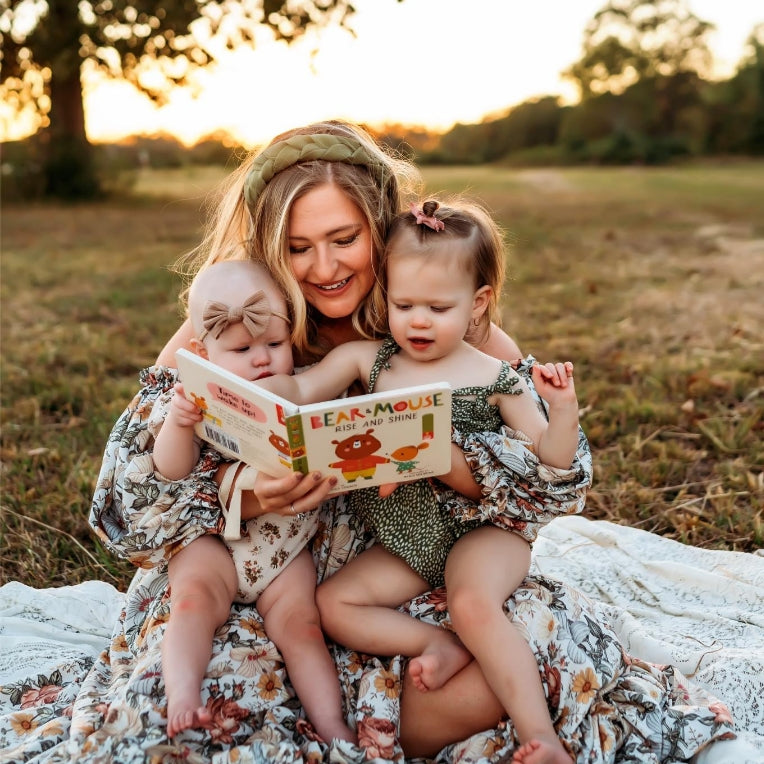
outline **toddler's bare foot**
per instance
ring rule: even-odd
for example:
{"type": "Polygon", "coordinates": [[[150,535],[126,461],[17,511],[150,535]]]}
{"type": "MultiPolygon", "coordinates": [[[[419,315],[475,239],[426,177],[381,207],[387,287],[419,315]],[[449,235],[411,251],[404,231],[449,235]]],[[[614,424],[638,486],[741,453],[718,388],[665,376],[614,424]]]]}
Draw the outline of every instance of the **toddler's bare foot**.
{"type": "Polygon", "coordinates": [[[733,723],[733,718],[729,709],[723,702],[714,702],[709,705],[709,709],[715,713],[715,721],[718,723],[733,723]]]}
{"type": "Polygon", "coordinates": [[[422,655],[412,659],[409,664],[409,672],[415,686],[421,691],[435,690],[442,686],[453,676],[472,660],[471,654],[457,641],[448,639],[437,643],[426,649],[422,655]]]}
{"type": "Polygon", "coordinates": [[[516,750],[511,761],[516,764],[571,764],[572,758],[566,751],[558,739],[553,740],[532,740],[525,743],[516,750]]]}
{"type": "MultiPolygon", "coordinates": [[[[169,739],[186,729],[204,727],[212,721],[212,716],[209,710],[206,706],[196,705],[192,702],[182,703],[172,703],[168,701],[168,714],[167,735],[169,739]]],[[[197,697],[196,702],[200,700],[197,697]]]]}

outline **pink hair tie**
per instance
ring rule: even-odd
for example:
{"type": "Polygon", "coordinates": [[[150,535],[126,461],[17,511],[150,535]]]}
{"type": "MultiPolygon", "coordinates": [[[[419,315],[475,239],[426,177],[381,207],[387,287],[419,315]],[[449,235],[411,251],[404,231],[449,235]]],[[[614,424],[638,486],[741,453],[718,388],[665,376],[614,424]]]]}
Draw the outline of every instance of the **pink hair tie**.
{"type": "Polygon", "coordinates": [[[443,230],[445,226],[444,222],[438,219],[433,215],[427,216],[424,211],[412,203],[410,207],[410,211],[414,216],[418,225],[425,225],[436,232],[443,230]]]}

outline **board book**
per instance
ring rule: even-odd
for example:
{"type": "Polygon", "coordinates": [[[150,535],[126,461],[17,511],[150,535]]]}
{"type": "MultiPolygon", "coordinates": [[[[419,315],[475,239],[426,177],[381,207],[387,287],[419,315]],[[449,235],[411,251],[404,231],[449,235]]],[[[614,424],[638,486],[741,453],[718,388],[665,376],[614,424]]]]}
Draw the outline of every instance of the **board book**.
{"type": "Polygon", "coordinates": [[[176,354],[178,370],[187,397],[198,405],[204,418],[196,427],[196,434],[229,458],[243,461],[268,474],[276,477],[295,471],[306,473],[313,470],[339,478],[331,494],[362,488],[441,475],[449,471],[451,464],[451,387],[446,383],[435,383],[299,406],[182,348],[176,354]]]}

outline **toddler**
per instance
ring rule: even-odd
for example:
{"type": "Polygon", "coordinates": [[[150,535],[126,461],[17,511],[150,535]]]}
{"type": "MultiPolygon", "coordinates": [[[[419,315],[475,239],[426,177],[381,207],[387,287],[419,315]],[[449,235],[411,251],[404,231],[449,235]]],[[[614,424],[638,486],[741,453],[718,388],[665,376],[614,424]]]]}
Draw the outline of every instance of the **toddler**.
{"type": "MultiPolygon", "coordinates": [[[[372,488],[350,493],[351,507],[360,515],[378,542],[324,582],[316,592],[325,633],[352,649],[379,655],[410,655],[410,673],[420,691],[437,689],[469,662],[472,654],[512,721],[521,743],[514,760],[527,764],[571,762],[571,758],[556,735],[548,710],[536,661],[523,636],[505,616],[504,603],[529,572],[530,544],[520,535],[480,521],[463,522],[439,506],[428,480],[399,485],[386,499],[372,488]],[[414,619],[395,608],[409,599],[444,583],[454,632],[414,619]]],[[[565,471],[572,466],[578,442],[578,409],[571,362],[533,366],[532,376],[538,392],[548,405],[548,420],[541,412],[524,381],[508,363],[488,356],[464,339],[479,342],[496,316],[497,301],[504,277],[504,252],[500,230],[481,206],[465,203],[446,208],[430,202],[395,219],[385,248],[379,287],[386,302],[390,337],[385,341],[348,342],[332,350],[320,363],[296,377],[272,377],[261,384],[298,404],[332,398],[358,378],[370,392],[447,380],[453,388],[452,426],[463,434],[509,427],[534,450],[542,464],[565,471]]]]}

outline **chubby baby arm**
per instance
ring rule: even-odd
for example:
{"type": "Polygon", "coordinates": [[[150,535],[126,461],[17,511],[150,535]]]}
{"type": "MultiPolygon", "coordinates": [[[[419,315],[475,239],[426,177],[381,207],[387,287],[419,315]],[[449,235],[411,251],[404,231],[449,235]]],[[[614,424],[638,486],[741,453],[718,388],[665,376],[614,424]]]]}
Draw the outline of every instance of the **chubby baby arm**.
{"type": "Polygon", "coordinates": [[[186,399],[182,383],[178,382],[174,387],[174,393],[167,416],[156,438],[153,454],[155,469],[169,480],[180,480],[188,475],[199,460],[200,448],[194,437],[194,426],[203,418],[200,409],[192,402],[186,399]]]}

